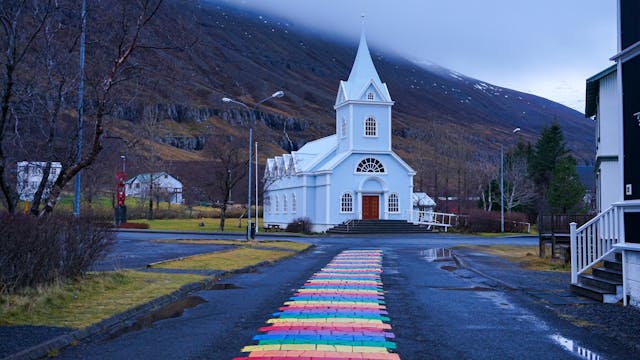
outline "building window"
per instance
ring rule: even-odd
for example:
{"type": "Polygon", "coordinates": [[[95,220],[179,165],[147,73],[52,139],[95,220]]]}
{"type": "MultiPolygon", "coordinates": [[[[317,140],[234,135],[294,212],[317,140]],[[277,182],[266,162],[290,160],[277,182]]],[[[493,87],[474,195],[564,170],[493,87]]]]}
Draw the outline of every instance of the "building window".
{"type": "Polygon", "coordinates": [[[377,126],[376,119],[372,117],[368,117],[365,121],[365,136],[373,137],[377,136],[377,126]]]}
{"type": "Polygon", "coordinates": [[[347,123],[345,118],[342,118],[341,129],[341,137],[344,138],[347,136],[347,123]]]}
{"type": "Polygon", "coordinates": [[[351,193],[344,193],[341,198],[341,212],[345,213],[349,213],[353,212],[353,197],[351,193]]]}
{"type": "Polygon", "coordinates": [[[279,199],[278,195],[275,195],[275,207],[274,212],[277,214],[279,210],[279,199]]]}
{"type": "Polygon", "coordinates": [[[286,195],[287,194],[283,195],[283,204],[282,208],[283,208],[282,212],[285,213],[287,212],[288,208],[288,200],[286,195]]]}
{"type": "Polygon", "coordinates": [[[371,92],[369,92],[367,96],[367,99],[370,100],[374,100],[374,94],[371,92]]]}
{"type": "Polygon", "coordinates": [[[291,211],[294,215],[297,211],[297,208],[296,197],[295,193],[292,193],[291,198],[291,211]]]}
{"type": "Polygon", "coordinates": [[[365,158],[359,163],[357,167],[356,172],[361,173],[384,173],[385,169],[380,161],[374,158],[365,158]]]}
{"type": "Polygon", "coordinates": [[[271,214],[272,212],[271,196],[269,195],[270,196],[266,196],[264,202],[264,208],[266,208],[268,214],[271,214]]]}
{"type": "Polygon", "coordinates": [[[398,194],[394,193],[393,193],[389,195],[388,202],[388,212],[393,213],[398,213],[399,211],[399,199],[398,194]]]}

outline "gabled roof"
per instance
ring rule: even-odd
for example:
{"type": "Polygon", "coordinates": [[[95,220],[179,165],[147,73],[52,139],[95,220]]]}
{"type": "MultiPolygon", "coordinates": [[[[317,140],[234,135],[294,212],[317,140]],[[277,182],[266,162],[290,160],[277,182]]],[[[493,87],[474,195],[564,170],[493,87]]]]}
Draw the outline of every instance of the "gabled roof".
{"type": "Polygon", "coordinates": [[[586,80],[586,94],[585,113],[585,117],[591,117],[596,115],[597,109],[597,105],[599,90],[599,82],[605,77],[617,71],[617,65],[615,64],[586,80]]]}
{"type": "Polygon", "coordinates": [[[413,206],[416,207],[432,207],[436,206],[436,204],[434,200],[425,193],[423,192],[417,192],[419,193],[414,193],[412,194],[413,206]]]}
{"type": "Polygon", "coordinates": [[[131,184],[136,181],[143,182],[141,183],[149,182],[152,176],[154,180],[160,178],[166,175],[167,176],[172,178],[174,179],[176,178],[172,176],[166,172],[158,172],[156,173],[145,173],[139,174],[129,179],[124,183],[129,184],[131,184]]]}
{"type": "Polygon", "coordinates": [[[382,83],[375,67],[368,47],[364,30],[361,34],[358,50],[349,77],[347,81],[341,81],[339,91],[336,100],[336,105],[340,104],[346,101],[353,100],[361,100],[364,92],[371,84],[377,91],[381,101],[390,102],[391,100],[386,84],[382,83]]]}

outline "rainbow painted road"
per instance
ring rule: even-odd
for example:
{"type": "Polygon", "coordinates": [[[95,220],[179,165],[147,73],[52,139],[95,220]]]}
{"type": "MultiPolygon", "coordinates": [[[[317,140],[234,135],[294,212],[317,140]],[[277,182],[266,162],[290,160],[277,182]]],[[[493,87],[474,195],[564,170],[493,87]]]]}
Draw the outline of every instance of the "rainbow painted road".
{"type": "Polygon", "coordinates": [[[339,254],[319,272],[314,274],[273,316],[265,327],[260,328],[261,334],[254,337],[258,344],[244,347],[241,351],[249,354],[245,357],[238,357],[233,360],[289,360],[294,359],[317,360],[346,360],[350,359],[399,360],[399,355],[395,352],[396,344],[389,340],[394,338],[386,311],[381,279],[382,267],[382,250],[348,250],[339,254]]]}

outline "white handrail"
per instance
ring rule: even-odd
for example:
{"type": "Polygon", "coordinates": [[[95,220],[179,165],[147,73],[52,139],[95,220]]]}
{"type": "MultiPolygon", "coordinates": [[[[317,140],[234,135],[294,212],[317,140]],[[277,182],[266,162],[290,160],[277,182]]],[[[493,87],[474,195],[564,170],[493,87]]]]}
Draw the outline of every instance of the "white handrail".
{"type": "Polygon", "coordinates": [[[614,205],[601,213],[583,225],[578,228],[575,222],[570,224],[571,258],[571,282],[575,285],[578,281],[578,276],[602,260],[607,256],[614,251],[613,245],[623,241],[624,225],[624,209],[616,205],[614,205]]]}
{"type": "Polygon", "coordinates": [[[410,215],[411,221],[415,224],[428,225],[430,229],[432,226],[445,228],[444,229],[447,233],[448,228],[455,225],[453,222],[453,219],[457,219],[458,215],[450,213],[444,213],[436,212],[425,210],[410,210],[410,215]]]}

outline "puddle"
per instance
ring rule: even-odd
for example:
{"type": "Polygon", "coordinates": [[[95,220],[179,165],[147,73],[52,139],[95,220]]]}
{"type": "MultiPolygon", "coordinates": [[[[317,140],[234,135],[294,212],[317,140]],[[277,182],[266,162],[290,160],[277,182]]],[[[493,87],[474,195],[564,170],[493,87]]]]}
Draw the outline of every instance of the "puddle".
{"type": "Polygon", "coordinates": [[[398,267],[384,267],[383,269],[384,273],[388,275],[393,274],[398,274],[400,273],[398,269],[398,267]]]}
{"type": "Polygon", "coordinates": [[[452,260],[452,250],[445,248],[436,248],[434,249],[429,249],[420,251],[420,255],[426,260],[430,262],[439,261],[448,261],[452,260]]]}
{"type": "Polygon", "coordinates": [[[183,314],[185,309],[193,308],[207,301],[198,296],[190,296],[168,305],[153,313],[137,319],[135,323],[116,332],[110,335],[109,338],[113,339],[127,333],[142,330],[140,329],[151,327],[155,322],[166,319],[179,317],[183,314]]]}
{"type": "Polygon", "coordinates": [[[463,291],[475,291],[482,292],[495,291],[495,289],[485,287],[473,286],[475,287],[467,288],[443,288],[443,290],[463,291]]]}
{"type": "Polygon", "coordinates": [[[600,360],[604,359],[602,356],[586,348],[579,346],[575,341],[562,336],[558,334],[550,335],[550,337],[553,341],[568,351],[572,353],[582,359],[595,360],[600,360]]]}
{"type": "Polygon", "coordinates": [[[235,285],[236,284],[225,283],[215,283],[205,289],[207,290],[223,290],[234,289],[238,289],[241,288],[235,285]]]}

